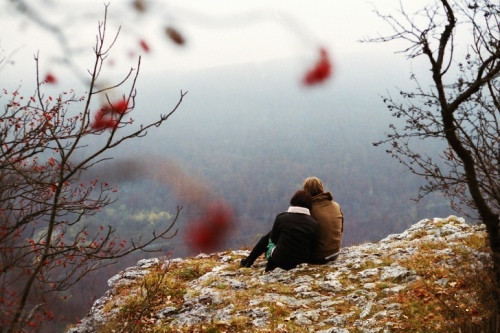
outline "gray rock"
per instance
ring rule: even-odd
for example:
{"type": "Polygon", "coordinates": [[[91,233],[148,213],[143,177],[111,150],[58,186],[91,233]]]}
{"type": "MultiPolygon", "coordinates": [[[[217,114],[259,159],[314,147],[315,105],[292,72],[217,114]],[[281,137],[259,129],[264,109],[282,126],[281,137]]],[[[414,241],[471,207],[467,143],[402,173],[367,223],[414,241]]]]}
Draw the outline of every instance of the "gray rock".
{"type": "Polygon", "coordinates": [[[326,280],[328,281],[323,281],[319,283],[319,285],[323,290],[335,292],[339,292],[343,290],[344,288],[344,286],[339,281],[333,280],[326,280]]]}
{"type": "Polygon", "coordinates": [[[169,306],[157,312],[154,317],[158,319],[162,319],[169,316],[170,315],[176,312],[177,308],[169,306]]]}
{"type": "Polygon", "coordinates": [[[406,287],[403,285],[396,285],[396,286],[388,288],[383,289],[382,292],[385,295],[389,295],[398,293],[404,289],[406,287]]]}
{"type": "Polygon", "coordinates": [[[143,259],[138,261],[136,265],[138,267],[144,269],[159,265],[160,263],[160,259],[158,258],[153,258],[149,259],[143,259]]]}
{"type": "Polygon", "coordinates": [[[296,324],[303,325],[310,325],[318,320],[320,314],[320,310],[315,310],[305,311],[299,310],[301,311],[295,311],[290,317],[290,318],[295,320],[296,324]]]}
{"type": "Polygon", "coordinates": [[[344,325],[348,319],[354,316],[354,312],[349,312],[351,313],[343,314],[336,314],[330,318],[324,321],[326,324],[335,326],[339,327],[344,325]]]}
{"type": "Polygon", "coordinates": [[[349,330],[345,328],[344,328],[333,327],[326,330],[323,330],[317,332],[319,333],[349,333],[349,330]]]}
{"type": "Polygon", "coordinates": [[[368,290],[372,290],[376,288],[376,283],[367,283],[363,285],[363,288],[368,290]]]}
{"type": "Polygon", "coordinates": [[[373,306],[373,304],[372,302],[368,302],[362,309],[362,313],[361,311],[359,318],[362,319],[366,318],[370,313],[373,306]]]}
{"type": "Polygon", "coordinates": [[[371,278],[377,276],[379,273],[379,268],[373,268],[371,269],[367,269],[360,272],[356,275],[360,278],[371,278]]]}
{"type": "Polygon", "coordinates": [[[406,268],[401,266],[397,264],[394,264],[388,267],[384,267],[380,278],[383,282],[384,281],[388,280],[396,282],[403,281],[408,281],[413,274],[414,276],[414,273],[406,268]]]}

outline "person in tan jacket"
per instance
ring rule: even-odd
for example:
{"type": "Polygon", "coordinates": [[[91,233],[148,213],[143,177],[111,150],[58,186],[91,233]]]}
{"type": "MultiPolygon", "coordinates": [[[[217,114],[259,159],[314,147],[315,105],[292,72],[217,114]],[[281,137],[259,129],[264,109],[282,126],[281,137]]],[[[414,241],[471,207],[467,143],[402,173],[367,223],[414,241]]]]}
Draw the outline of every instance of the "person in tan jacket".
{"type": "Polygon", "coordinates": [[[316,248],[313,252],[311,262],[315,264],[324,264],[337,259],[340,252],[342,241],[343,227],[344,217],[340,205],[333,200],[333,195],[329,192],[325,192],[323,185],[320,179],[316,177],[310,177],[305,179],[303,185],[303,189],[311,194],[313,198],[311,216],[317,220],[319,225],[318,232],[318,240],[316,248]]]}

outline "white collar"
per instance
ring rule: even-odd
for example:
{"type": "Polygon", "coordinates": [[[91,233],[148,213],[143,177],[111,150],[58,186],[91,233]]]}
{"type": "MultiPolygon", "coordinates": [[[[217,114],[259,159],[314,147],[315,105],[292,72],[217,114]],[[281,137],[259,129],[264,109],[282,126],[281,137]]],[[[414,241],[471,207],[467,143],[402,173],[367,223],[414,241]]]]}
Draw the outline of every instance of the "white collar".
{"type": "Polygon", "coordinates": [[[308,208],[297,206],[290,206],[287,212],[292,213],[299,213],[303,214],[310,215],[310,212],[308,208]]]}

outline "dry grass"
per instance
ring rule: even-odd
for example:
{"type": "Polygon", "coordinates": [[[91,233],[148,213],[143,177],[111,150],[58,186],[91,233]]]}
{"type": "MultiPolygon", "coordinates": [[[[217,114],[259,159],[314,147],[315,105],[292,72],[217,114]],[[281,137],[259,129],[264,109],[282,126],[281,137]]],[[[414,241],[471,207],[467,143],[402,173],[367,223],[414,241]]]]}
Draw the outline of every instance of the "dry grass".
{"type": "MultiPolygon", "coordinates": [[[[491,317],[495,316],[497,306],[494,296],[494,284],[492,267],[485,267],[478,269],[470,253],[460,246],[451,246],[452,252],[446,256],[435,254],[440,250],[450,249],[445,242],[424,242],[420,245],[418,253],[401,264],[416,271],[421,278],[410,284],[401,292],[395,296],[395,302],[402,304],[403,315],[394,327],[403,332],[473,332],[486,324],[491,317]]],[[[488,252],[486,238],[473,235],[462,241],[466,244],[482,252],[488,252]]]]}

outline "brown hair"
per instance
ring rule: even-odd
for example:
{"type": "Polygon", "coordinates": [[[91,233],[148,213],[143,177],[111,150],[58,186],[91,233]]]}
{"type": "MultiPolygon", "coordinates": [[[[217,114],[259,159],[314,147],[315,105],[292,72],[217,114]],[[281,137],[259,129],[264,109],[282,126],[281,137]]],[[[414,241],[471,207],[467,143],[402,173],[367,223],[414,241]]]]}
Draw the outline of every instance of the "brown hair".
{"type": "Polygon", "coordinates": [[[324,188],[322,183],[320,179],[316,177],[310,177],[305,179],[303,185],[303,189],[308,192],[311,196],[315,196],[319,194],[324,192],[324,188]]]}
{"type": "Polygon", "coordinates": [[[297,206],[306,208],[311,209],[312,207],[312,197],[307,191],[303,190],[300,190],[295,193],[293,197],[291,198],[290,203],[293,206],[297,206]]]}

